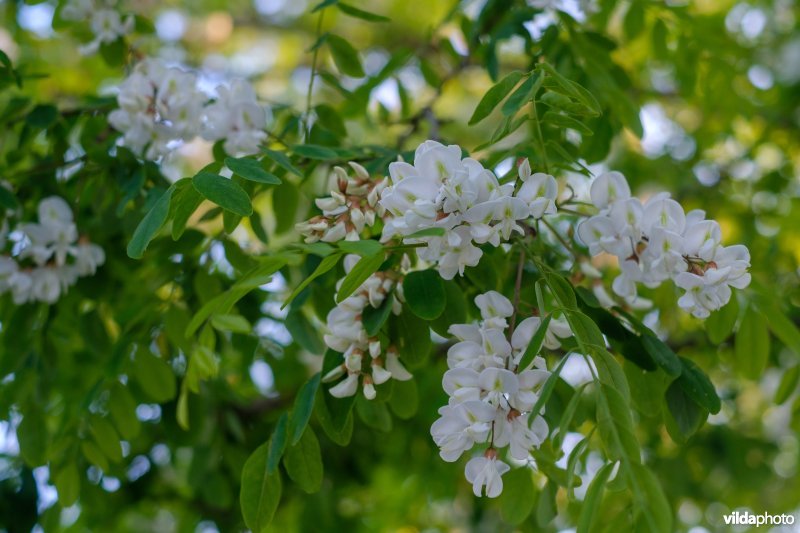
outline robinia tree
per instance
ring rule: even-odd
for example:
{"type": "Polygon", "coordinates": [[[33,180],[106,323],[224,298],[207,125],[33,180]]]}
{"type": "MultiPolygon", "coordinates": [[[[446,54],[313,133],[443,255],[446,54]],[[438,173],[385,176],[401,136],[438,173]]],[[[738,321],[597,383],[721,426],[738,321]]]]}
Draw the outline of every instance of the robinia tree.
{"type": "Polygon", "coordinates": [[[769,525],[792,527],[800,498],[796,409],[800,331],[798,327],[798,86],[800,55],[795,20],[800,14],[791,2],[659,2],[602,0],[306,2],[135,2],[104,0],[0,1],[0,510],[1,531],[342,531],[346,530],[723,531],[732,513],[771,514],[769,525]]]}

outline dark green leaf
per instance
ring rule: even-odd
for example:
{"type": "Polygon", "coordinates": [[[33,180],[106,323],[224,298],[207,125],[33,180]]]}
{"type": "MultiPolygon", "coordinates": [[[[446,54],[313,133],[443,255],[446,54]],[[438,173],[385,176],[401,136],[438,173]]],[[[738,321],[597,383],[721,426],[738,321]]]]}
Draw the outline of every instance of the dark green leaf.
{"type": "Polygon", "coordinates": [[[282,183],[280,179],[265,170],[260,162],[253,158],[248,157],[238,158],[227,157],[224,162],[227,167],[235,174],[247,180],[261,183],[277,185],[282,183]]]}
{"type": "Polygon", "coordinates": [[[358,52],[348,41],[337,35],[333,34],[328,35],[327,43],[332,55],[334,62],[341,73],[352,77],[361,78],[365,75],[358,52]]]}
{"type": "Polygon", "coordinates": [[[441,276],[433,268],[428,270],[411,272],[403,279],[403,294],[409,307],[414,314],[425,320],[433,320],[440,316],[446,307],[446,295],[441,276]]]}
{"type": "Polygon", "coordinates": [[[277,468],[281,458],[286,448],[288,441],[287,427],[288,425],[288,415],[285,411],[279,419],[270,438],[266,464],[266,472],[268,475],[276,473],[277,468]]]}
{"type": "Polygon", "coordinates": [[[376,240],[368,240],[350,241],[345,240],[338,243],[339,248],[346,253],[359,255],[363,257],[366,256],[370,256],[381,253],[383,250],[383,246],[376,240]]]}
{"type": "Polygon", "coordinates": [[[320,276],[326,273],[336,266],[342,256],[337,253],[324,257],[318,266],[312,274],[304,279],[293,291],[281,307],[283,309],[288,305],[313,281],[320,276]]]}
{"type": "Polygon", "coordinates": [[[289,422],[288,430],[291,445],[297,444],[306,429],[312,413],[321,377],[320,373],[317,373],[305,383],[297,393],[289,422]]]}
{"type": "Polygon", "coordinates": [[[341,11],[349,16],[372,22],[390,22],[389,18],[359,9],[348,4],[337,2],[336,7],[341,11]]]}
{"type": "Polygon", "coordinates": [[[362,257],[345,277],[342,282],[337,293],[336,298],[337,303],[342,302],[360,287],[383,263],[385,254],[381,251],[380,253],[370,256],[362,257]]]}
{"type": "Polygon", "coordinates": [[[287,449],[283,461],[287,474],[305,493],[313,493],[320,490],[323,478],[323,466],[319,443],[315,434],[309,427],[301,436],[298,442],[287,449]]]}
{"type": "Polygon", "coordinates": [[[253,211],[249,196],[242,188],[230,179],[206,171],[202,171],[193,177],[192,182],[197,191],[207,199],[215,203],[224,209],[241,216],[247,216],[251,215],[253,211]]]}
{"type": "Polygon", "coordinates": [[[513,71],[507,75],[487,91],[479,103],[469,121],[469,125],[473,125],[479,122],[488,116],[495,108],[511,91],[519,82],[525,74],[520,71],[513,71]]]}
{"type": "Polygon", "coordinates": [[[500,509],[504,520],[510,524],[515,525],[521,524],[530,514],[534,508],[535,499],[533,496],[536,492],[536,488],[533,482],[532,473],[530,468],[525,466],[518,468],[514,468],[509,472],[503,476],[503,491],[499,498],[500,509]]]}
{"type": "Polygon", "coordinates": [[[163,193],[138,225],[127,247],[127,252],[128,256],[134,259],[140,259],[150,242],[165,223],[169,214],[170,200],[175,187],[173,186],[163,193]]]}
{"type": "Polygon", "coordinates": [[[263,444],[254,451],[244,464],[241,480],[240,503],[245,525],[255,533],[265,533],[272,519],[280,501],[282,489],[280,476],[277,471],[272,474],[267,474],[267,459],[269,444],[263,444]]]}

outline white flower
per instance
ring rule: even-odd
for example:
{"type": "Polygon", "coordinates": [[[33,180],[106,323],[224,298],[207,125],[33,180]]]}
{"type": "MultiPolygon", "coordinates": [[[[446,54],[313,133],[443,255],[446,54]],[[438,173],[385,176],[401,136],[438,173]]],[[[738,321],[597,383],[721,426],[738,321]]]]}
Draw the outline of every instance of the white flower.
{"type": "Polygon", "coordinates": [[[439,409],[440,418],[435,421],[431,428],[431,434],[435,442],[440,448],[440,455],[446,462],[454,462],[477,442],[484,442],[488,436],[496,411],[494,407],[482,401],[469,401],[452,406],[448,405],[439,409]]]}
{"type": "Polygon", "coordinates": [[[137,64],[130,76],[120,86],[117,100],[120,108],[109,114],[109,123],[124,134],[123,138],[126,146],[149,159],[156,159],[168,154],[176,146],[195,137],[200,131],[203,105],[206,99],[205,95],[198,90],[196,77],[192,74],[173,67],[168,67],[158,59],[147,59],[137,64]]]}
{"type": "Polygon", "coordinates": [[[465,468],[465,477],[473,486],[473,493],[478,497],[482,496],[485,487],[486,496],[494,498],[500,495],[503,489],[503,482],[501,476],[510,470],[510,467],[505,463],[496,459],[496,457],[475,457],[468,462],[465,468]]]}
{"type": "Polygon", "coordinates": [[[350,373],[345,379],[335,386],[330,389],[329,392],[333,397],[342,398],[352,396],[357,392],[359,375],[355,373],[350,373]]]}
{"type": "Polygon", "coordinates": [[[548,427],[546,421],[540,416],[536,417],[530,428],[528,423],[529,415],[528,413],[510,417],[504,415],[499,416],[495,423],[495,433],[494,444],[499,447],[509,446],[510,455],[516,460],[524,460],[528,458],[532,448],[538,447],[548,436],[548,427]]]}
{"type": "Polygon", "coordinates": [[[479,309],[483,320],[486,327],[506,328],[507,324],[505,319],[509,317],[513,314],[513,307],[510,300],[496,291],[489,291],[475,297],[475,303],[479,309]]]}
{"type": "Polygon", "coordinates": [[[208,140],[216,140],[225,139],[224,148],[227,153],[235,155],[245,155],[257,153],[260,145],[266,137],[266,111],[257,101],[255,92],[252,86],[244,80],[237,79],[230,83],[230,87],[221,86],[217,88],[218,96],[217,100],[205,108],[204,122],[202,136],[208,140]]]}
{"type": "Polygon", "coordinates": [[[631,193],[630,188],[624,176],[618,172],[614,171],[599,175],[593,181],[590,190],[590,194],[592,202],[598,209],[605,209],[608,205],[613,203],[618,200],[622,200],[630,198],[631,193]]]}
{"type": "Polygon", "coordinates": [[[524,182],[515,196],[527,204],[532,217],[538,219],[542,218],[546,214],[556,214],[556,206],[555,201],[558,194],[558,186],[554,177],[550,175],[542,173],[531,174],[529,162],[526,158],[519,170],[519,176],[524,182]]]}

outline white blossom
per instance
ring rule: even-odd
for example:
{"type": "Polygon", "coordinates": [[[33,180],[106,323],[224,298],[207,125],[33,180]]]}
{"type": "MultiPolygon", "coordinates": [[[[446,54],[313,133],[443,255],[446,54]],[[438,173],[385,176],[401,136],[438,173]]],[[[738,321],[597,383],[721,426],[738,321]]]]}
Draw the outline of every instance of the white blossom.
{"type": "Polygon", "coordinates": [[[477,324],[453,324],[448,331],[459,340],[448,350],[447,361],[449,369],[443,376],[442,385],[449,398],[448,404],[439,409],[439,417],[431,427],[431,436],[439,448],[441,457],[448,462],[454,461],[478,444],[489,443],[484,456],[471,459],[466,466],[465,475],[473,485],[476,496],[485,492],[490,497],[496,497],[502,490],[501,475],[509,469],[508,465],[497,459],[498,450],[506,448],[514,459],[527,460],[530,450],[539,446],[548,435],[548,427],[541,413],[530,412],[538,401],[540,390],[550,375],[543,357],[536,355],[528,368],[518,368],[518,364],[542,321],[537,317],[530,317],[522,321],[512,333],[510,343],[506,331],[508,327],[507,319],[513,315],[514,309],[509,299],[495,290],[476,296],[475,301],[483,319],[477,324]]]}
{"type": "Polygon", "coordinates": [[[205,108],[202,136],[208,140],[215,140],[225,139],[224,148],[227,153],[234,155],[247,155],[257,153],[260,145],[266,138],[266,110],[257,101],[255,92],[252,86],[244,80],[238,79],[232,82],[229,87],[221,86],[217,88],[218,96],[217,100],[205,108]]]}
{"type": "Polygon", "coordinates": [[[52,196],[41,200],[37,208],[38,222],[23,223],[18,225],[17,230],[22,239],[13,249],[14,255],[0,256],[0,293],[11,292],[13,302],[18,305],[33,301],[53,304],[81,277],[93,275],[105,261],[105,255],[102,248],[79,237],[70,205],[61,198],[52,196]]]}
{"type": "MultiPolygon", "coordinates": [[[[669,279],[686,291],[678,301],[680,307],[703,319],[727,303],[731,296],[731,287],[744,288],[749,284],[749,253],[744,246],[723,247],[721,243],[721,230],[714,220],[705,220],[705,213],[697,210],[686,213],[680,204],[664,193],[656,194],[645,202],[631,195],[630,189],[623,175],[615,171],[596,177],[591,186],[591,200],[599,212],[578,225],[578,236],[592,255],[607,253],[617,256],[621,273],[612,282],[612,290],[635,308],[647,307],[650,302],[638,296],[638,285],[654,288],[669,279]]],[[[613,305],[602,291],[599,295],[605,305],[613,305]]]]}

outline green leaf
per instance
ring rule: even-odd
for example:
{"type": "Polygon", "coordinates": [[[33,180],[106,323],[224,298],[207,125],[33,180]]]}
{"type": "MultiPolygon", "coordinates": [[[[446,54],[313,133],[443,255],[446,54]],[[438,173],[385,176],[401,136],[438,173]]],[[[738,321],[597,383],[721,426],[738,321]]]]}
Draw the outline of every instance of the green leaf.
{"type": "Polygon", "coordinates": [[[55,123],[58,117],[58,110],[54,105],[40,104],[33,108],[28,114],[26,118],[26,123],[31,126],[40,129],[46,129],[55,123]]]}
{"type": "Polygon", "coordinates": [[[281,307],[281,309],[285,308],[288,305],[313,281],[317,278],[326,273],[336,266],[342,256],[341,254],[337,253],[324,257],[312,274],[304,279],[293,291],[281,307]]]}
{"type": "Polygon", "coordinates": [[[595,348],[604,349],[605,345],[605,341],[602,333],[597,325],[594,321],[582,312],[576,310],[574,311],[568,310],[564,313],[574,335],[584,346],[595,348]]]}
{"type": "Polygon", "coordinates": [[[192,183],[196,190],[207,199],[215,203],[224,209],[241,216],[247,216],[251,215],[253,211],[249,196],[242,188],[230,179],[206,171],[202,171],[192,178],[192,183]]]}
{"type": "Polygon", "coordinates": [[[419,402],[419,396],[416,381],[412,379],[405,381],[394,381],[392,392],[391,396],[389,400],[389,405],[393,413],[400,419],[410,419],[417,413],[419,402]]]}
{"type": "Polygon", "coordinates": [[[593,131],[584,124],[576,119],[564,114],[552,111],[547,111],[542,117],[542,122],[549,123],[549,124],[563,128],[567,128],[575,130],[584,135],[589,136],[593,135],[593,131]]]}
{"type": "Polygon", "coordinates": [[[800,329],[786,315],[774,301],[759,294],[755,298],[754,303],[757,308],[764,316],[769,317],[767,324],[773,334],[800,358],[800,329]]]}
{"type": "Polygon", "coordinates": [[[774,401],[776,405],[781,405],[790,397],[797,387],[798,380],[800,379],[800,365],[796,364],[785,371],[775,394],[774,401]]]}
{"type": "Polygon", "coordinates": [[[341,2],[337,2],[336,7],[341,11],[349,16],[372,22],[388,22],[392,20],[387,17],[368,12],[341,2]]]}
{"type": "Polygon", "coordinates": [[[19,205],[18,201],[12,192],[3,185],[0,185],[0,207],[10,210],[16,209],[19,205]]]}
{"type": "Polygon", "coordinates": [[[122,451],[119,436],[109,421],[99,416],[94,416],[91,420],[89,424],[90,431],[101,451],[113,462],[118,462],[122,460],[122,451]]]}
{"type": "Polygon", "coordinates": [[[680,357],[683,368],[681,375],[677,378],[676,382],[683,388],[685,392],[701,406],[713,414],[719,413],[721,406],[721,402],[712,383],[706,374],[690,360],[680,357]]]}
{"type": "Polygon", "coordinates": [[[562,276],[554,272],[544,272],[546,282],[552,292],[554,297],[560,306],[568,310],[577,310],[577,300],[573,289],[571,283],[562,276]]]}
{"type": "Polygon", "coordinates": [[[342,399],[334,398],[324,391],[316,396],[314,411],[318,420],[326,435],[335,443],[340,446],[346,446],[351,440],[354,425],[353,421],[352,410],[355,400],[355,396],[348,398],[342,399]]]}
{"type": "Polygon", "coordinates": [[[530,515],[533,510],[535,499],[533,496],[536,492],[536,488],[533,481],[531,468],[524,466],[519,468],[514,468],[503,476],[503,491],[499,498],[499,503],[502,516],[504,521],[512,525],[519,525],[530,515]]]}
{"type": "Polygon", "coordinates": [[[430,324],[431,328],[439,334],[445,337],[449,336],[448,330],[451,325],[465,322],[467,314],[467,301],[464,292],[458,284],[452,280],[443,280],[446,298],[446,304],[444,312],[430,324]]]}
{"type": "Polygon", "coordinates": [[[337,4],[339,0],[322,0],[321,2],[314,7],[311,11],[311,13],[314,13],[333,5],[337,4]]]}
{"type": "Polygon", "coordinates": [[[254,533],[262,533],[266,532],[280,501],[282,489],[279,472],[267,474],[267,460],[269,445],[264,443],[254,451],[246,461],[242,470],[240,497],[240,504],[245,523],[254,533]]]}
{"type": "Polygon", "coordinates": [[[673,531],[673,521],[672,510],[657,478],[646,466],[639,464],[632,464],[629,474],[636,482],[631,484],[634,499],[645,518],[647,530],[654,533],[669,533],[673,531]]]}
{"type": "Polygon", "coordinates": [[[651,356],[658,366],[662,368],[669,376],[676,376],[680,375],[682,368],[679,358],[670,347],[653,334],[643,334],[641,337],[642,343],[647,353],[651,356]]]}
{"type": "Polygon", "coordinates": [[[428,237],[439,237],[444,236],[446,232],[444,228],[438,227],[433,227],[420,230],[409,235],[403,237],[403,240],[414,239],[428,237]]]}
{"type": "Polygon", "coordinates": [[[385,402],[374,400],[367,400],[362,394],[357,394],[356,399],[356,411],[364,424],[374,429],[387,433],[392,430],[393,424],[391,416],[385,402]]]}
{"type": "Polygon", "coordinates": [[[140,430],[141,425],[136,413],[137,404],[126,386],[118,382],[111,388],[108,406],[112,420],[123,439],[130,440],[137,436],[140,430]]]}
{"type": "Polygon", "coordinates": [[[304,144],[300,145],[296,145],[292,146],[292,151],[298,155],[310,159],[326,161],[330,160],[334,160],[338,158],[338,154],[330,148],[323,146],[308,144],[304,144]]]}
{"type": "Polygon", "coordinates": [[[140,259],[143,255],[150,242],[165,223],[169,214],[170,200],[174,189],[174,185],[162,194],[138,225],[127,247],[127,252],[128,256],[134,259],[140,259]]]}
{"type": "Polygon", "coordinates": [[[513,71],[507,75],[487,91],[477,106],[468,124],[472,125],[476,124],[488,116],[503,99],[504,99],[526,74],[520,71],[513,71]]]}
{"type": "Polygon", "coordinates": [[[278,420],[269,441],[269,447],[266,464],[266,470],[267,474],[272,474],[276,472],[278,465],[287,445],[288,441],[287,426],[288,428],[288,415],[285,411],[278,420]]]}
{"type": "Polygon", "coordinates": [[[306,493],[313,493],[320,490],[323,479],[323,466],[319,442],[312,429],[308,428],[302,435],[298,442],[287,449],[283,461],[284,466],[289,477],[306,493]]]}
{"type": "Polygon", "coordinates": [[[738,300],[734,295],[727,305],[712,313],[704,322],[707,334],[710,341],[715,344],[720,344],[732,334],[739,312],[738,300]]]}
{"type": "Polygon", "coordinates": [[[147,395],[154,401],[158,403],[164,403],[174,398],[177,392],[176,381],[174,373],[171,367],[162,359],[154,356],[141,349],[137,351],[132,368],[133,374],[138,384],[147,395]]]}
{"type": "Polygon", "coordinates": [[[600,115],[602,111],[600,104],[596,99],[593,94],[579,84],[566,78],[559,73],[550,65],[546,63],[542,63],[539,67],[547,73],[549,78],[553,80],[561,89],[564,93],[580,102],[589,109],[596,115],[600,115]]]}
{"type": "Polygon", "coordinates": [[[190,178],[185,178],[175,183],[175,192],[172,196],[170,205],[172,224],[171,232],[173,240],[177,240],[183,235],[188,221],[203,201],[203,196],[192,186],[190,178]]]}
{"type": "Polygon", "coordinates": [[[396,344],[401,358],[407,365],[411,369],[418,368],[422,366],[428,358],[431,348],[430,332],[428,323],[406,309],[394,319],[395,330],[393,335],[389,338],[396,339],[396,344]]]}
{"type": "Polygon", "coordinates": [[[341,73],[351,77],[360,78],[365,76],[365,75],[358,52],[350,43],[338,35],[332,34],[328,34],[327,43],[335,64],[341,73]]]}
{"type": "Polygon", "coordinates": [[[539,397],[530,412],[536,414],[541,414],[543,408],[550,398],[554,390],[556,384],[559,379],[562,370],[570,356],[564,356],[555,369],[546,380],[539,393],[539,397]]]}
{"type": "Polygon", "coordinates": [[[336,296],[336,302],[341,303],[361,286],[383,263],[385,254],[381,251],[380,253],[370,256],[362,257],[345,277],[336,296]]]}
{"type": "Polygon", "coordinates": [[[226,331],[243,334],[250,334],[252,331],[252,326],[243,316],[232,314],[216,314],[211,316],[210,321],[211,325],[216,329],[220,331],[226,331]]]}
{"type": "Polygon", "coordinates": [[[381,303],[381,305],[377,308],[367,304],[362,311],[362,323],[368,336],[376,336],[390,315],[393,306],[392,304],[394,299],[392,295],[388,294],[381,303]]]}
{"type": "Polygon", "coordinates": [[[615,389],[622,395],[626,402],[630,400],[630,389],[626,378],[622,368],[614,356],[606,350],[601,348],[595,348],[590,351],[598,373],[601,382],[615,389]]]}
{"type": "Polygon", "coordinates": [[[588,533],[597,520],[596,516],[602,499],[606,484],[613,470],[614,463],[609,463],[601,467],[596,474],[589,486],[583,501],[577,527],[577,533],[588,533]]]}
{"type": "MultiPolygon", "coordinates": [[[[300,194],[297,187],[292,184],[286,186],[273,189],[271,198],[275,221],[275,233],[280,235],[293,229],[297,220],[297,214],[300,203],[300,194]]],[[[266,237],[260,238],[266,243],[266,237]]],[[[251,218],[251,226],[253,222],[251,218]]]]}
{"type": "Polygon", "coordinates": [[[226,157],[224,161],[225,165],[235,174],[247,180],[255,182],[275,185],[279,185],[283,182],[279,178],[265,170],[260,162],[253,158],[249,157],[238,158],[226,157]]]}
{"type": "Polygon", "coordinates": [[[292,164],[285,152],[271,150],[265,148],[261,151],[279,166],[288,172],[294,174],[299,177],[303,177],[303,173],[296,167],[292,164]]]}
{"type": "Polygon", "coordinates": [[[286,263],[286,259],[277,255],[261,259],[260,264],[245,274],[228,290],[211,299],[198,310],[186,327],[185,336],[190,337],[213,313],[226,314],[231,310],[235,303],[252,290],[269,282],[273,274],[279,270],[286,263]]]}
{"type": "Polygon", "coordinates": [[[566,486],[568,497],[571,501],[575,501],[574,491],[575,481],[580,480],[580,477],[576,475],[575,471],[582,455],[587,451],[589,443],[594,433],[595,428],[592,428],[587,436],[577,443],[568,456],[566,471],[567,479],[567,486],[566,486]]]}
{"type": "Polygon", "coordinates": [[[17,437],[19,445],[20,455],[28,466],[33,467],[41,466],[47,462],[47,450],[50,437],[45,422],[39,409],[34,407],[29,407],[24,411],[22,420],[16,430],[17,437]]]}
{"type": "Polygon", "coordinates": [[[288,430],[291,445],[297,444],[307,427],[312,413],[321,378],[321,374],[318,372],[305,383],[300,389],[297,394],[289,421],[288,430]]]}
{"type": "Polygon", "coordinates": [[[69,463],[57,470],[54,478],[54,482],[58,495],[58,502],[61,507],[65,508],[74,504],[78,499],[80,492],[80,477],[75,463],[69,463]]]}
{"type": "Polygon", "coordinates": [[[708,416],[708,412],[700,406],[690,397],[677,381],[673,381],[667,389],[665,394],[666,406],[665,418],[667,421],[667,429],[670,434],[677,443],[682,444],[700,428],[708,416]],[[672,425],[670,422],[674,423],[674,428],[678,432],[670,431],[672,425]]]}
{"type": "Polygon", "coordinates": [[[508,98],[501,108],[501,113],[505,116],[514,116],[521,108],[532,100],[535,92],[539,86],[538,84],[539,76],[537,73],[529,76],[508,98]]]}
{"type": "Polygon", "coordinates": [[[442,314],[446,305],[446,295],[441,276],[433,268],[428,270],[411,272],[403,279],[403,294],[410,310],[419,317],[425,320],[434,320],[442,314]]]}
{"type": "Polygon", "coordinates": [[[338,243],[338,247],[343,251],[350,254],[354,254],[362,256],[370,256],[381,253],[384,249],[383,245],[376,240],[366,239],[368,240],[350,241],[342,241],[338,243]]]}
{"type": "Polygon", "coordinates": [[[766,366],[770,351],[770,339],[766,317],[751,305],[745,311],[735,336],[734,351],[737,372],[747,379],[756,380],[760,378],[766,366]]]}
{"type": "Polygon", "coordinates": [[[552,313],[545,316],[534,334],[519,363],[518,368],[521,371],[526,369],[533,361],[540,351],[553,315],[552,313]]]}
{"type": "Polygon", "coordinates": [[[627,459],[630,463],[640,463],[640,449],[633,430],[633,425],[630,408],[618,390],[602,382],[598,394],[603,396],[598,398],[597,405],[597,418],[598,430],[607,455],[610,459],[617,460],[627,459]]]}

